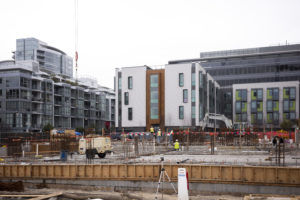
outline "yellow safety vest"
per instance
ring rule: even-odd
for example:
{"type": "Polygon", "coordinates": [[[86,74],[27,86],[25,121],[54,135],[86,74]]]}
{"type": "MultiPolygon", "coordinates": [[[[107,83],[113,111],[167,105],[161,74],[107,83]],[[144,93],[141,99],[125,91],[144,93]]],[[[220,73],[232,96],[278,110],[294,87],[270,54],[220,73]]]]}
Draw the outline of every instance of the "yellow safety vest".
{"type": "Polygon", "coordinates": [[[175,150],[179,149],[179,142],[175,142],[174,147],[174,149],[177,149],[175,150]]]}
{"type": "Polygon", "coordinates": [[[150,132],[153,133],[154,132],[154,128],[150,128],[150,132]]]}
{"type": "Polygon", "coordinates": [[[160,136],[161,136],[161,131],[158,131],[157,135],[160,136]]]}

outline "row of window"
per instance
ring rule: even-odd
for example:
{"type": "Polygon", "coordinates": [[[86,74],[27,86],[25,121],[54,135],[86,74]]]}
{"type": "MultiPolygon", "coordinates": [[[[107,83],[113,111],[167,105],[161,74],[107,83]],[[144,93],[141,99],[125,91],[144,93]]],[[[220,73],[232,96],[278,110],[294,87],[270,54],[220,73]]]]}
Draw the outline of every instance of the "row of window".
{"type": "MultiPolygon", "coordinates": [[[[296,88],[294,87],[286,87],[284,88],[283,89],[283,99],[295,99],[296,97],[296,88]]],[[[267,99],[270,100],[270,99],[277,100],[279,99],[279,88],[268,88],[267,91],[267,99]]],[[[263,100],[263,89],[251,89],[251,100],[263,100]]],[[[236,91],[236,101],[247,101],[247,89],[239,89],[237,90],[236,91]]]]}
{"type": "MultiPolygon", "coordinates": [[[[179,73],[179,87],[184,87],[184,73],[179,73]]],[[[202,72],[203,71],[199,71],[199,87],[203,87],[205,85],[203,84],[204,82],[203,78],[204,79],[202,72]]],[[[192,73],[191,78],[191,85],[194,86],[195,86],[196,82],[196,74],[194,73],[192,73]]]]}
{"type": "Polygon", "coordinates": [[[266,65],[246,67],[229,68],[215,69],[211,69],[207,72],[213,76],[236,75],[245,74],[268,73],[269,72],[278,72],[295,71],[299,71],[299,64],[292,64],[290,65],[276,65],[278,66],[272,65],[266,65]]]}
{"type": "Polygon", "coordinates": [[[300,81],[300,76],[296,74],[292,74],[294,75],[283,76],[277,77],[279,76],[272,75],[260,78],[259,78],[255,76],[251,76],[246,78],[241,78],[233,77],[233,79],[230,78],[232,77],[229,77],[230,79],[224,77],[224,79],[220,77],[217,78],[217,82],[222,86],[226,86],[234,84],[253,83],[273,82],[286,81],[300,81]]]}

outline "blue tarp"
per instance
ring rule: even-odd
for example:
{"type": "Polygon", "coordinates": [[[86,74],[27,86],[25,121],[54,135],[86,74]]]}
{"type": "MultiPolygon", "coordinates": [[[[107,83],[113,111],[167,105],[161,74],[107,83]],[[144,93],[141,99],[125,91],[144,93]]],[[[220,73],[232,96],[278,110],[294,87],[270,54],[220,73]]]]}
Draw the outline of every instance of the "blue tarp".
{"type": "Polygon", "coordinates": [[[76,132],[75,133],[77,136],[81,136],[81,133],[80,132],[76,132]]]}

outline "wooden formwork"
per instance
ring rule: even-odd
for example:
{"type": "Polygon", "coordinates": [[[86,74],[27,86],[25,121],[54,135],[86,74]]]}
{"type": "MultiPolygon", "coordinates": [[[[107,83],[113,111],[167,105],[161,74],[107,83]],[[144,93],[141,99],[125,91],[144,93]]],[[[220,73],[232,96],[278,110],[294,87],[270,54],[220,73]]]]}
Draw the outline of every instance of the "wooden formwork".
{"type": "MultiPolygon", "coordinates": [[[[138,164],[134,165],[118,164],[86,165],[69,165],[0,165],[0,179],[55,179],[100,180],[146,181],[157,181],[159,177],[161,165],[157,164],[138,164]]],[[[277,167],[237,166],[218,166],[196,165],[190,165],[164,165],[165,169],[172,181],[177,181],[177,172],[178,168],[182,167],[186,168],[188,172],[189,182],[199,182],[219,183],[242,184],[267,185],[294,186],[300,187],[300,168],[277,167]]]]}

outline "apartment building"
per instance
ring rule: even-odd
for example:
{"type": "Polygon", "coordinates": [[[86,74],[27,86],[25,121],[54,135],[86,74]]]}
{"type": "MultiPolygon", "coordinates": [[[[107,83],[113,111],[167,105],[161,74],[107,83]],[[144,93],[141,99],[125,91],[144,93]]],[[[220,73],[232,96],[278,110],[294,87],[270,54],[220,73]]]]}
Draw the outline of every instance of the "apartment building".
{"type": "Polygon", "coordinates": [[[285,120],[295,120],[299,118],[299,81],[291,81],[287,82],[281,82],[246,84],[235,84],[231,87],[233,87],[234,100],[233,98],[233,115],[236,122],[244,122],[248,124],[252,127],[265,128],[279,128],[281,123],[285,120]]]}
{"type": "Polygon", "coordinates": [[[22,38],[16,40],[16,50],[13,57],[16,61],[31,60],[36,61],[39,65],[40,70],[48,73],[59,74],[63,75],[72,79],[73,75],[73,58],[69,56],[61,50],[54,47],[50,46],[46,43],[35,38],[22,38]]]}
{"type": "Polygon", "coordinates": [[[189,63],[187,64],[178,64],[162,66],[158,68],[152,68],[147,66],[127,67],[116,69],[115,87],[116,97],[116,116],[119,116],[115,121],[117,128],[129,131],[146,131],[152,126],[163,130],[175,128],[186,127],[194,128],[200,126],[200,122],[203,118],[206,112],[220,112],[219,102],[219,87],[218,83],[214,81],[212,77],[203,69],[199,63],[189,63]]]}
{"type": "MultiPolygon", "coordinates": [[[[82,78],[77,81],[72,79],[67,67],[69,77],[63,71],[55,71],[40,69],[45,67],[38,60],[25,56],[25,59],[9,60],[0,62],[0,132],[31,132],[33,131],[40,132],[46,124],[50,124],[59,129],[87,128],[92,127],[99,131],[103,128],[109,128],[114,125],[115,94],[113,90],[99,85],[95,79],[89,78],[82,78]]],[[[52,69],[64,68],[64,65],[57,65],[52,69]]],[[[27,44],[27,40],[20,39],[27,44]]],[[[18,45],[20,40],[16,40],[18,45]]]]}

